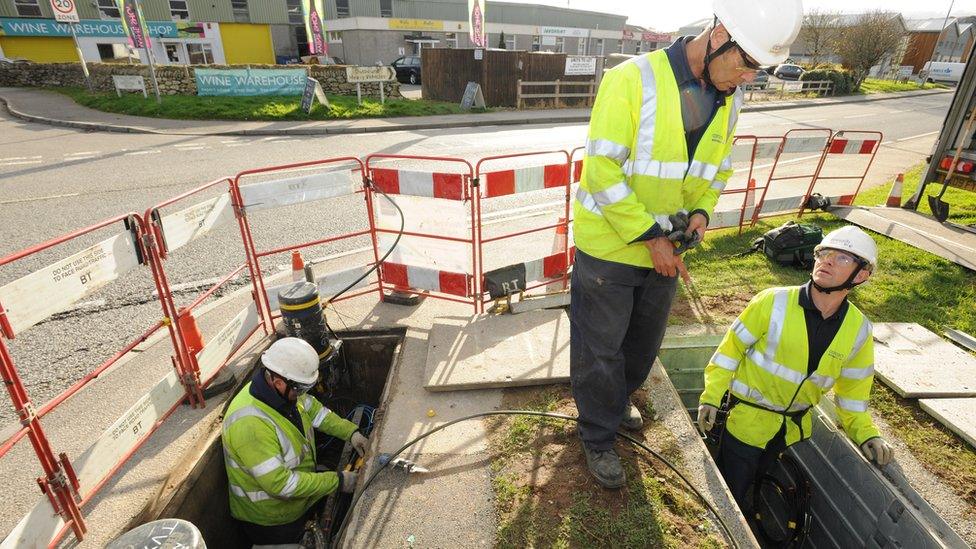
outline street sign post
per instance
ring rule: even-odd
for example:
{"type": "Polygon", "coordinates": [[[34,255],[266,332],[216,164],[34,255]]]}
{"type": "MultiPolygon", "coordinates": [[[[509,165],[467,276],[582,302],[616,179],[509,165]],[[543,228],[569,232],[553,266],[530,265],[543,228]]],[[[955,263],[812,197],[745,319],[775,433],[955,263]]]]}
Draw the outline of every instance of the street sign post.
{"type": "Polygon", "coordinates": [[[361,83],[378,82],[381,104],[385,104],[384,82],[390,81],[395,78],[395,72],[393,68],[389,66],[351,66],[346,68],[346,76],[347,82],[356,84],[358,102],[361,106],[362,101],[361,92],[361,83]]]}
{"type": "Polygon", "coordinates": [[[52,11],[54,18],[57,22],[68,23],[71,29],[73,39],[77,54],[79,59],[89,92],[93,92],[93,88],[90,76],[84,56],[79,44],[75,26],[80,20],[75,0],[50,0],[52,11]]]}

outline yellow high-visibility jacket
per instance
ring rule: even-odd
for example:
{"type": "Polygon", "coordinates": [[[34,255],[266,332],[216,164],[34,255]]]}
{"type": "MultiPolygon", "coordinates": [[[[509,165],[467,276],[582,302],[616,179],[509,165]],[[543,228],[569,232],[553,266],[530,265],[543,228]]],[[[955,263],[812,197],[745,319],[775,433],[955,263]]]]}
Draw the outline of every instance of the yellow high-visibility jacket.
{"type": "Polygon", "coordinates": [[[338,488],[339,478],[336,472],[316,472],[316,450],[314,429],[348,441],[358,426],[332,412],[311,395],[302,395],[296,404],[302,420],[303,432],[299,431],[293,423],[250,393],[248,383],[232,401],[225,415],[222,434],[226,469],[229,483],[229,497],[232,516],[240,520],[266,526],[286,524],[301,518],[309,508],[321,498],[338,488]]]}
{"type": "Polygon", "coordinates": [[[690,160],[681,112],[681,102],[678,85],[664,49],[632,59],[606,72],[600,86],[591,117],[581,182],[574,204],[574,232],[576,245],[589,256],[641,267],[653,267],[649,251],[642,242],[634,242],[657,223],[665,231],[671,231],[668,216],[682,210],[703,210],[710,216],[732,172],[731,152],[738,115],[744,97],[739,89],[717,111],[690,160]]]}
{"type": "Polygon", "coordinates": [[[740,404],[731,409],[726,425],[727,431],[741,441],[763,449],[785,422],[787,445],[810,437],[813,428],[810,412],[804,413],[799,425],[779,412],[797,412],[807,410],[819,403],[824,393],[832,389],[842,427],[857,445],[881,435],[867,410],[874,376],[874,354],[871,322],[851,303],[838,332],[822,357],[815,371],[808,376],[808,341],[803,307],[799,303],[801,287],[767,289],[756,295],[732,325],[705,370],[705,388],[699,403],[718,407],[726,390],[739,399],[762,407],[740,404]]]}

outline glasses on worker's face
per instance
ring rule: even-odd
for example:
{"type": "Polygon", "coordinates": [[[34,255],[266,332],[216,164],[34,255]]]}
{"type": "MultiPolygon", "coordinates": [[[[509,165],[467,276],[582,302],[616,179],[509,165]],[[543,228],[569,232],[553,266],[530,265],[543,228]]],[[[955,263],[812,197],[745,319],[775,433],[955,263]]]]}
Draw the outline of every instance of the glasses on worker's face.
{"type": "Polygon", "coordinates": [[[741,72],[752,71],[758,71],[761,67],[761,65],[753,59],[736,43],[736,47],[740,54],[743,64],[743,66],[738,68],[741,72]]]}
{"type": "Polygon", "coordinates": [[[297,394],[302,395],[310,391],[315,385],[315,383],[305,384],[299,383],[292,381],[286,381],[289,388],[297,394]]]}
{"type": "Polygon", "coordinates": [[[847,267],[855,265],[860,262],[859,258],[842,251],[834,249],[822,249],[814,251],[815,260],[824,261],[830,260],[836,265],[843,267],[847,267]]]}

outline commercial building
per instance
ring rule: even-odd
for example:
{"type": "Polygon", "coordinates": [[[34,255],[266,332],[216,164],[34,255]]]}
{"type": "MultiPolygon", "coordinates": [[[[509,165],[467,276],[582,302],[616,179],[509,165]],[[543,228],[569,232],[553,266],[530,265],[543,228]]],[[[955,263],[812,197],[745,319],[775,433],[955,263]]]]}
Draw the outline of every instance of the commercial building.
{"type": "MultiPolygon", "coordinates": [[[[299,0],[142,0],[143,11],[149,23],[155,60],[161,64],[246,64],[298,62],[308,51],[299,0]]],[[[415,54],[425,47],[472,47],[468,37],[467,0],[324,0],[324,23],[328,33],[329,55],[344,63],[365,65],[388,64],[403,55],[415,54]]],[[[486,12],[490,47],[589,55],[650,51],[667,44],[671,37],[640,27],[627,27],[626,16],[547,6],[488,1],[486,12]]],[[[49,0],[0,0],[0,55],[40,62],[77,61],[69,25],[53,21],[49,0]]],[[[77,3],[82,22],[76,27],[85,60],[107,62],[145,62],[144,53],[128,49],[114,0],[91,0],[77,3]]]]}
{"type": "Polygon", "coordinates": [[[943,18],[906,20],[909,36],[909,42],[901,65],[913,66],[913,73],[917,73],[930,60],[938,62],[966,62],[976,33],[976,17],[971,16],[947,20],[943,18]]]}

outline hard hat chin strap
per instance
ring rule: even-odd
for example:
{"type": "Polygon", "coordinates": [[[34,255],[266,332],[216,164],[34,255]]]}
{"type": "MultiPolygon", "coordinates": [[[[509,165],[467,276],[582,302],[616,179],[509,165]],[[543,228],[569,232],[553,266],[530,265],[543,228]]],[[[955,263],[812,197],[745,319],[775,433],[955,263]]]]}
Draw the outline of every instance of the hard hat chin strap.
{"type": "Polygon", "coordinates": [[[717,49],[713,53],[712,49],[711,34],[719,22],[716,16],[713,21],[713,26],[709,32],[704,59],[704,65],[702,74],[702,78],[705,83],[713,88],[718,89],[711,78],[710,71],[710,65],[712,61],[716,59],[730,49],[736,46],[736,42],[730,38],[717,49]]]}
{"type": "Polygon", "coordinates": [[[855,283],[854,280],[860,272],[864,269],[865,265],[859,261],[857,267],[843,284],[830,287],[824,287],[815,282],[812,275],[810,279],[812,286],[822,293],[829,294],[836,291],[853,289],[861,283],[855,283]]]}

